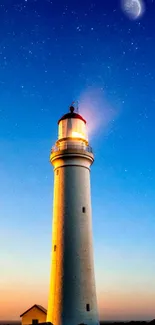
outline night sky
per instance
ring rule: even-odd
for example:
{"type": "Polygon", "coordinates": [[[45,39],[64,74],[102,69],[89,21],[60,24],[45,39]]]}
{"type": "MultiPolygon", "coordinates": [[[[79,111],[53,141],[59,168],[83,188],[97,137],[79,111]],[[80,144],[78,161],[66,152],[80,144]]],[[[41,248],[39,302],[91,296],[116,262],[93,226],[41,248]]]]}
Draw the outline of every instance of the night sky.
{"type": "Polygon", "coordinates": [[[95,266],[99,312],[101,319],[155,319],[155,283],[154,279],[155,261],[155,89],[155,1],[145,1],[145,12],[140,19],[132,20],[122,11],[120,1],[112,0],[77,1],[71,0],[26,0],[21,1],[1,0],[0,5],[0,245],[1,249],[0,256],[0,319],[18,319],[20,314],[33,304],[37,303],[47,307],[51,241],[51,226],[53,183],[53,172],[49,160],[50,150],[57,138],[57,121],[65,113],[73,100],[79,100],[79,111],[88,121],[89,139],[95,153],[95,161],[91,172],[95,266]]]}

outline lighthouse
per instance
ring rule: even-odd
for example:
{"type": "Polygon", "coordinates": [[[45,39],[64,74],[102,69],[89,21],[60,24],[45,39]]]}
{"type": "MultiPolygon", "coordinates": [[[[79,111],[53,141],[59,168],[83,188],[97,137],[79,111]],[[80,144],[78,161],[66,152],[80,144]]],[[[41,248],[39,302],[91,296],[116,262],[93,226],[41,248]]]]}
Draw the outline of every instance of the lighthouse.
{"type": "Polygon", "coordinates": [[[50,160],[54,168],[54,184],[53,207],[52,244],[51,263],[50,284],[47,317],[47,322],[51,322],[54,325],[77,325],[81,324],[94,325],[99,325],[98,317],[94,270],[93,250],[92,229],[91,193],[90,182],[90,168],[95,159],[88,141],[86,121],[79,113],[75,112],[74,106],[71,106],[69,112],[63,116],[58,122],[58,139],[51,151],[50,160]]]}

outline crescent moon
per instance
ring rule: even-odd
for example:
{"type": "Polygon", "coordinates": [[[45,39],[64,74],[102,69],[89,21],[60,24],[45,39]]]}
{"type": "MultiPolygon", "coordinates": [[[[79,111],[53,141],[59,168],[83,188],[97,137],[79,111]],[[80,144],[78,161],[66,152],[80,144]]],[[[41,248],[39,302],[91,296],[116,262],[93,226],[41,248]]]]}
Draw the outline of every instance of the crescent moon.
{"type": "Polygon", "coordinates": [[[123,10],[130,18],[135,19],[139,18],[142,14],[144,10],[144,4],[142,0],[122,0],[122,8],[123,10]]]}
{"type": "Polygon", "coordinates": [[[136,6],[137,4],[137,9],[138,9],[137,14],[135,10],[135,13],[138,18],[140,16],[142,11],[142,7],[140,1],[138,0],[132,0],[133,2],[133,7],[135,2],[136,6]]]}

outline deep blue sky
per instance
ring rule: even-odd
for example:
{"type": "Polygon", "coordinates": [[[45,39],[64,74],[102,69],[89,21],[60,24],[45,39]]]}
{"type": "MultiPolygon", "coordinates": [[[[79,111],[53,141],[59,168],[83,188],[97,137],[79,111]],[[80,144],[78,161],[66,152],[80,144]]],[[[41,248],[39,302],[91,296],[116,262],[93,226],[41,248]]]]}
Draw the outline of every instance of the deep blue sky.
{"type": "Polygon", "coordinates": [[[93,121],[99,116],[100,122],[90,137],[90,144],[94,147],[95,161],[91,175],[96,275],[100,317],[109,319],[116,318],[129,319],[133,318],[152,319],[155,300],[155,283],[154,279],[155,257],[154,247],[155,243],[155,122],[155,4],[153,0],[145,1],[146,7],[144,15],[138,20],[131,20],[121,11],[120,1],[110,0],[60,1],[36,0],[18,1],[0,0],[0,7],[0,219],[0,246],[2,250],[0,268],[2,289],[5,297],[0,318],[17,318],[21,311],[33,303],[42,303],[46,308],[49,279],[52,198],[53,190],[53,173],[49,161],[50,149],[57,137],[57,120],[67,111],[71,101],[85,97],[92,103],[93,121]],[[135,297],[139,302],[135,305],[135,297]]]}

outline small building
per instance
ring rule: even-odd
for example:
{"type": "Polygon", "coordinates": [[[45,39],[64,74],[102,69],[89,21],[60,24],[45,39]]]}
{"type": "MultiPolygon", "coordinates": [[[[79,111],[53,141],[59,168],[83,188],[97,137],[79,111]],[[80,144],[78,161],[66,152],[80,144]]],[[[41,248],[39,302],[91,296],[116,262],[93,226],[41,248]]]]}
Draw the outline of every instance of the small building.
{"type": "Polygon", "coordinates": [[[23,325],[27,325],[31,324],[36,325],[39,323],[45,323],[46,321],[47,314],[47,310],[43,307],[41,305],[35,304],[19,316],[22,318],[21,324],[23,325]]]}

